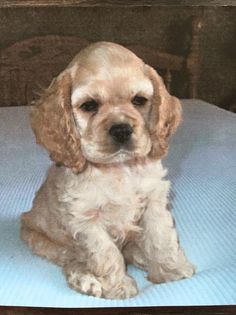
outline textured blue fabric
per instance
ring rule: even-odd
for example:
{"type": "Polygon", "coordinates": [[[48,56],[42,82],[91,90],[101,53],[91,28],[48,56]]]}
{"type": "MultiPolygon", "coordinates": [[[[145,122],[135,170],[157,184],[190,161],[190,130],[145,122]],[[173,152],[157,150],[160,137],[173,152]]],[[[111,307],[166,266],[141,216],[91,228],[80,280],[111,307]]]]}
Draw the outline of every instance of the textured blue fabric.
{"type": "Polygon", "coordinates": [[[79,294],[69,288],[60,268],[32,254],[19,238],[19,215],[30,208],[35,192],[41,185],[50,162],[45,151],[36,145],[29,125],[28,108],[0,108],[0,305],[66,307],[100,307],[133,306],[186,305],[236,304],[236,144],[236,115],[225,111],[199,100],[182,101],[184,112],[184,121],[172,141],[168,158],[163,162],[169,169],[168,177],[172,180],[173,213],[176,219],[181,243],[188,257],[197,268],[197,273],[193,278],[165,284],[155,285],[146,280],[146,273],[132,266],[129,267],[129,273],[136,279],[141,293],[136,297],[128,300],[114,301],[100,299],[79,294]]]}

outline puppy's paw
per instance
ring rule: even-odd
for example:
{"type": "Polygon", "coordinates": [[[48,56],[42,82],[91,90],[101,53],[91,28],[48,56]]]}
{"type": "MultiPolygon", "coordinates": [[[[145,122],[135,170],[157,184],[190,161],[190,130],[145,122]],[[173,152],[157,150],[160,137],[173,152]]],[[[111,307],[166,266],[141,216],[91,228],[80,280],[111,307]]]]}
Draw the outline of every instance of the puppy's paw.
{"type": "Polygon", "coordinates": [[[154,283],[164,283],[172,281],[175,281],[183,279],[192,277],[195,273],[195,268],[192,264],[187,261],[184,264],[175,268],[171,269],[166,268],[166,266],[159,265],[158,268],[155,268],[155,273],[153,270],[148,276],[148,280],[149,280],[154,283]]]}
{"type": "Polygon", "coordinates": [[[186,262],[183,266],[179,271],[180,271],[180,276],[181,274],[182,278],[189,278],[193,276],[195,274],[196,270],[195,266],[190,263],[191,262],[186,261],[186,262]]]}
{"type": "Polygon", "coordinates": [[[70,287],[75,290],[80,292],[81,293],[94,296],[97,297],[101,297],[102,295],[102,287],[101,283],[97,280],[95,276],[91,274],[83,274],[75,272],[70,272],[67,276],[67,280],[70,287]]]}
{"type": "Polygon", "coordinates": [[[121,282],[117,283],[117,285],[109,290],[104,290],[103,297],[110,299],[125,299],[130,298],[137,295],[138,293],[138,289],[136,283],[134,279],[126,275],[125,275],[121,282]]]}

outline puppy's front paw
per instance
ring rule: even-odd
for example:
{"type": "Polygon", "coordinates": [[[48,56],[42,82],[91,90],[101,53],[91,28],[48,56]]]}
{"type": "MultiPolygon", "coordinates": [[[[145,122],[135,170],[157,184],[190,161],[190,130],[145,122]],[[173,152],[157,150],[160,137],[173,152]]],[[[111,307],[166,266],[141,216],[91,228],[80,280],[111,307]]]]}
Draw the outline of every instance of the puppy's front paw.
{"type": "Polygon", "coordinates": [[[189,262],[187,260],[185,264],[184,264],[182,268],[180,268],[179,273],[180,271],[180,276],[182,276],[182,278],[189,278],[193,276],[195,274],[196,270],[196,268],[189,262]]]}
{"type": "Polygon", "coordinates": [[[176,266],[176,268],[170,269],[165,266],[161,265],[160,265],[148,275],[148,278],[151,282],[156,283],[164,283],[172,281],[175,281],[183,279],[192,277],[193,276],[195,272],[195,268],[192,264],[187,261],[182,265],[180,266],[176,266]]]}
{"type": "Polygon", "coordinates": [[[168,259],[167,258],[165,263],[156,263],[152,264],[152,268],[149,270],[149,274],[148,279],[153,282],[156,283],[163,283],[173,281],[175,281],[186,278],[190,278],[195,272],[195,268],[187,259],[182,249],[180,248],[179,247],[178,255],[168,259]]]}
{"type": "Polygon", "coordinates": [[[109,279],[106,279],[102,277],[97,277],[92,274],[87,274],[89,273],[84,274],[78,271],[67,271],[66,275],[68,284],[71,288],[83,294],[91,295],[97,297],[101,297],[109,299],[126,299],[137,295],[138,291],[137,286],[134,280],[130,276],[125,275],[121,281],[116,283],[115,285],[111,286],[109,279]]]}
{"type": "Polygon", "coordinates": [[[134,279],[126,275],[125,275],[121,282],[117,283],[117,285],[109,290],[104,290],[103,296],[106,298],[111,299],[125,299],[130,298],[137,295],[138,293],[138,289],[136,283],[134,279]]]}
{"type": "Polygon", "coordinates": [[[97,297],[101,297],[102,295],[102,287],[101,283],[97,280],[95,276],[91,274],[83,274],[75,272],[70,272],[67,276],[67,280],[70,287],[75,290],[80,292],[81,293],[94,296],[97,297]]]}

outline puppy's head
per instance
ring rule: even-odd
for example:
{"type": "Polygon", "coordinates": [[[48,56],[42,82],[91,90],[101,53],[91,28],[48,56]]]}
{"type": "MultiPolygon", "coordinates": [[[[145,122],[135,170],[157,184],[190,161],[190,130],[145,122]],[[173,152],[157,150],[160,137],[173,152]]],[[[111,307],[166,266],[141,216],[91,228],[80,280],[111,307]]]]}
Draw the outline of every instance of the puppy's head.
{"type": "Polygon", "coordinates": [[[78,54],[65,70],[52,83],[38,102],[32,114],[32,125],[39,143],[49,150],[51,158],[56,162],[71,168],[76,172],[81,171],[87,161],[95,163],[115,163],[122,162],[140,157],[160,158],[167,153],[168,145],[167,140],[177,127],[180,121],[181,109],[179,101],[168,93],[161,79],[153,68],[147,65],[133,53],[120,45],[105,42],[101,42],[89,46],[78,54]]]}

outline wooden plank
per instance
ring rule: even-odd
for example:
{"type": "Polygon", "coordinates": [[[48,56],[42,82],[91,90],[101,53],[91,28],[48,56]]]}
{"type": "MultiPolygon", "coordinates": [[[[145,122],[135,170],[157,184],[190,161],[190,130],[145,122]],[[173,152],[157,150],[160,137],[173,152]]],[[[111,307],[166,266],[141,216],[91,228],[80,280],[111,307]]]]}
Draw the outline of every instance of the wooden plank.
{"type": "MultiPolygon", "coordinates": [[[[83,48],[89,44],[87,40],[74,36],[46,35],[48,36],[38,36],[17,42],[4,50],[0,51],[0,103],[3,106],[13,106],[30,104],[35,98],[40,87],[47,87],[53,78],[59,74],[68,64],[77,53],[83,48]]],[[[166,53],[144,46],[136,44],[125,45],[147,63],[158,69],[166,69],[180,71],[184,66],[184,57],[166,53]]]]}
{"type": "Polygon", "coordinates": [[[194,307],[189,306],[187,307],[144,307],[110,308],[90,308],[84,309],[80,308],[74,309],[36,308],[28,307],[30,308],[22,307],[0,307],[0,314],[3,315],[158,315],[210,315],[236,315],[236,306],[192,306],[194,307]]]}
{"type": "Polygon", "coordinates": [[[138,56],[142,59],[148,64],[152,65],[154,68],[167,69],[179,71],[183,68],[184,64],[184,57],[166,53],[158,51],[158,50],[151,49],[142,45],[134,44],[124,45],[138,56]]]}
{"type": "Polygon", "coordinates": [[[219,0],[0,0],[0,8],[19,7],[49,7],[47,6],[54,7],[85,7],[108,6],[131,6],[135,7],[140,6],[158,6],[162,5],[169,6],[178,6],[182,5],[189,6],[236,6],[236,0],[223,0],[225,1],[219,0]]]}

